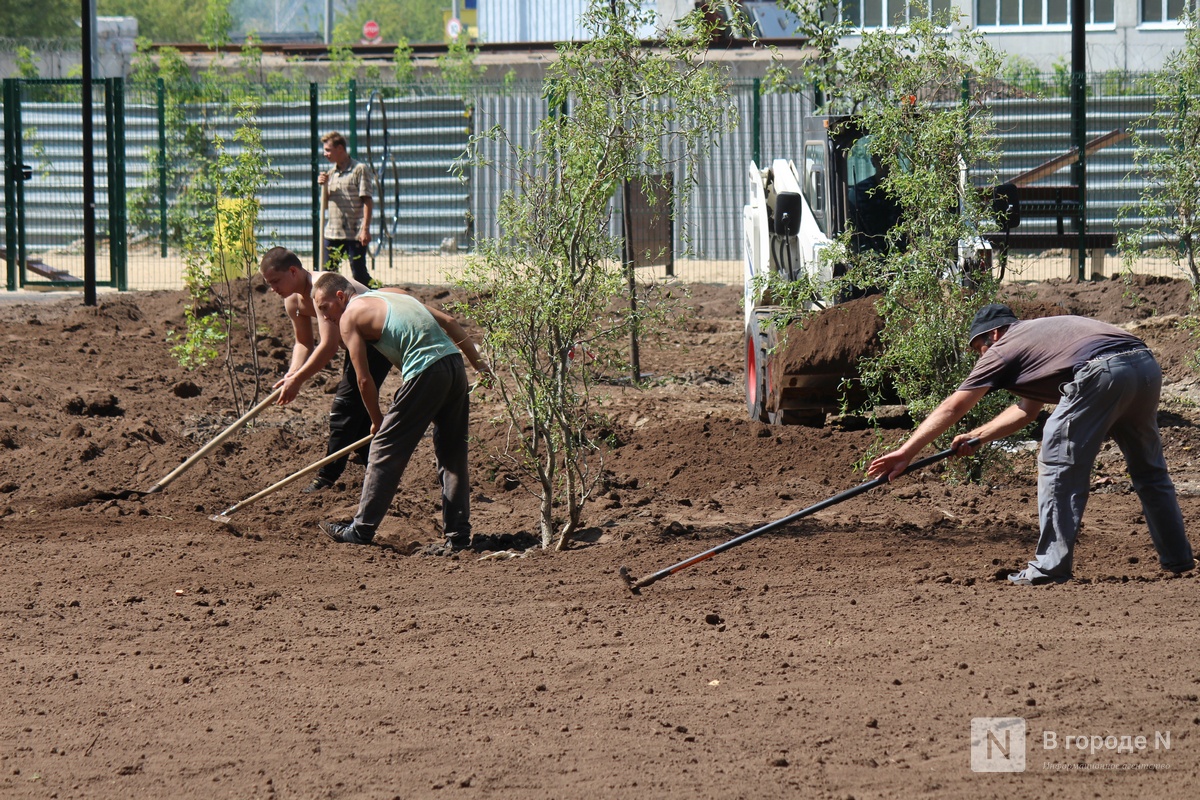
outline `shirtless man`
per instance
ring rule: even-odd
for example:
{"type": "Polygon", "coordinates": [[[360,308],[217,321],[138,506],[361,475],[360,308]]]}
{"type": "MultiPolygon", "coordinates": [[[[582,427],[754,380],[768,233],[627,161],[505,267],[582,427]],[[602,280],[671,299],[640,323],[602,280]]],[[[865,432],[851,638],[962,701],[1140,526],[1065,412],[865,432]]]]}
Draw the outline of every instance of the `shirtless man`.
{"type": "MultiPolygon", "coordinates": [[[[284,247],[275,247],[264,253],[259,269],[270,289],[283,298],[285,312],[293,326],[295,337],[291,361],[286,375],[274,385],[281,390],[277,403],[283,405],[293,401],[304,383],[332,360],[342,342],[338,325],[317,313],[312,297],[314,276],[304,268],[298,256],[284,247]],[[317,335],[314,339],[313,321],[317,325],[317,335]]],[[[364,405],[352,359],[346,356],[342,373],[330,411],[330,436],[326,454],[332,454],[371,433],[371,418],[364,405]]],[[[332,486],[345,470],[347,456],[321,467],[314,479],[301,491],[309,493],[332,486]]],[[[367,355],[367,365],[376,390],[382,384],[392,365],[386,357],[372,349],[367,355]]],[[[350,281],[357,291],[365,293],[369,289],[356,281],[350,281]]],[[[360,456],[365,464],[366,455],[364,451],[360,456]]]]}

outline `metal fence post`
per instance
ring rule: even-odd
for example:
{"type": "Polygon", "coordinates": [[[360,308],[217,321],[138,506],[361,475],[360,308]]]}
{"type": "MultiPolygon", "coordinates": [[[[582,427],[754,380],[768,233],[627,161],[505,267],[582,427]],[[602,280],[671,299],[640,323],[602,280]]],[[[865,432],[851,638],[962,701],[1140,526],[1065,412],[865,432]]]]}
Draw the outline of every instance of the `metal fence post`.
{"type": "Polygon", "coordinates": [[[20,175],[21,165],[17,157],[16,142],[19,138],[19,88],[17,79],[7,77],[3,82],[5,116],[4,117],[5,189],[6,289],[14,292],[18,287],[17,199],[17,185],[20,175]]]}
{"type": "Polygon", "coordinates": [[[12,249],[8,250],[10,257],[14,257],[18,272],[17,279],[17,288],[25,284],[27,259],[25,211],[24,144],[22,116],[22,107],[25,81],[17,78],[14,83],[12,110],[7,116],[12,120],[13,139],[9,151],[12,155],[16,171],[13,183],[15,192],[14,203],[16,214],[16,226],[12,249]]]}
{"type": "Polygon", "coordinates": [[[356,79],[350,79],[348,83],[349,123],[349,147],[351,156],[357,160],[358,156],[357,145],[357,84],[356,79]]]}
{"type": "Polygon", "coordinates": [[[762,112],[761,79],[755,77],[752,88],[753,93],[752,102],[752,157],[754,164],[761,168],[762,164],[761,146],[762,112]]]}
{"type": "Polygon", "coordinates": [[[1077,281],[1086,280],[1085,269],[1087,220],[1087,172],[1086,168],[1087,120],[1086,100],[1087,82],[1086,24],[1089,4],[1084,0],[1070,0],[1071,40],[1071,83],[1072,137],[1077,156],[1075,167],[1076,185],[1078,189],[1078,226],[1077,281]]]}
{"type": "Polygon", "coordinates": [[[127,222],[126,205],[125,134],[123,78],[105,78],[105,102],[106,106],[108,155],[107,178],[110,280],[119,291],[127,291],[127,222]]]}
{"type": "Polygon", "coordinates": [[[161,258],[168,257],[167,168],[165,107],[165,81],[159,77],[156,81],[157,103],[158,165],[159,199],[160,241],[161,258]]]}
{"type": "Polygon", "coordinates": [[[310,177],[311,189],[311,221],[313,237],[312,264],[315,272],[321,268],[320,260],[322,247],[322,238],[323,233],[320,229],[320,191],[317,181],[319,170],[317,153],[320,141],[319,124],[319,93],[318,84],[314,82],[309,84],[310,142],[310,153],[311,173],[310,177]]]}
{"type": "Polygon", "coordinates": [[[1078,281],[1086,281],[1086,239],[1088,223],[1087,208],[1087,170],[1086,166],[1087,154],[1087,113],[1086,109],[1087,75],[1083,72],[1073,72],[1071,76],[1072,136],[1074,148],[1078,156],[1074,167],[1076,184],[1078,188],[1078,222],[1077,226],[1078,238],[1076,266],[1076,276],[1078,281]]]}

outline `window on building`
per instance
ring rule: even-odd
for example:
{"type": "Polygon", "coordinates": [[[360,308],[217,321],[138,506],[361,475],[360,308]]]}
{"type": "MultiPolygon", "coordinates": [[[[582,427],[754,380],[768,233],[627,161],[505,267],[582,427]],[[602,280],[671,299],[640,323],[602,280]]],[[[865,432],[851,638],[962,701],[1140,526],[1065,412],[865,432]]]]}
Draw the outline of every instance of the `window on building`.
{"type": "MultiPolygon", "coordinates": [[[[1069,25],[1071,0],[977,0],[976,27],[1069,25]]],[[[1114,0],[1085,0],[1086,24],[1111,25],[1114,21],[1114,0]]],[[[1184,0],[1141,0],[1145,4],[1156,2],[1171,3],[1184,0]]]]}
{"type": "Polygon", "coordinates": [[[1195,0],[1191,0],[1190,4],[1187,0],[1141,0],[1141,22],[1148,23],[1178,22],[1182,16],[1184,11],[1189,5],[1194,9],[1196,5],[1195,0]]]}
{"type": "Polygon", "coordinates": [[[952,0],[931,0],[927,2],[904,0],[842,0],[837,6],[839,19],[857,28],[883,28],[903,25],[914,19],[927,18],[952,10],[952,0]]]}

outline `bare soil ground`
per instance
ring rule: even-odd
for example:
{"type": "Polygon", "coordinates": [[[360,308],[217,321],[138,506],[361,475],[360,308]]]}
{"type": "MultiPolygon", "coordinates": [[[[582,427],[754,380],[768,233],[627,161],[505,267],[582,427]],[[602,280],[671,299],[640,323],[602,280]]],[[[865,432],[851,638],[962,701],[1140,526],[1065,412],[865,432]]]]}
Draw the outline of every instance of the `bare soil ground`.
{"type": "MultiPolygon", "coordinates": [[[[273,409],[159,494],[124,500],[104,499],[109,491],[150,486],[237,416],[219,370],[188,373],[174,363],[164,339],[183,322],[181,293],[106,294],[94,310],[73,301],[1,308],[0,389],[0,656],[0,796],[47,798],[501,797],[506,798],[1195,797],[1200,768],[1199,580],[1163,577],[1117,451],[1102,453],[1077,555],[1077,580],[1062,587],[1017,588],[996,577],[1028,560],[1037,534],[1034,454],[1020,451],[1011,470],[977,485],[948,485],[934,468],[823,511],[631,594],[617,576],[621,565],[641,577],[860,483],[855,466],[875,434],[836,428],[772,428],[747,421],[741,385],[742,318],[737,287],[694,285],[690,304],[696,312],[643,352],[649,388],[614,385],[605,392],[616,438],[608,490],[589,510],[587,532],[571,551],[502,559],[484,551],[487,542],[521,543],[533,531],[533,501],[490,462],[492,399],[476,397],[473,520],[483,547],[451,557],[420,555],[420,546],[439,539],[431,449],[424,443],[410,466],[381,537],[390,547],[337,546],[318,533],[316,521],[352,514],[363,469],[353,463],[335,490],[301,496],[298,483],[238,512],[229,527],[207,518],[323,455],[332,369],[290,407],[273,409]],[[972,772],[971,719],[1016,716],[1026,723],[1027,770],[1021,774],[972,772]],[[1118,753],[1120,736],[1146,747],[1118,753]]],[[[1200,436],[1193,343],[1177,315],[1188,313],[1185,283],[1141,280],[1018,286],[1018,298],[1129,324],[1156,349],[1171,384],[1159,419],[1186,520],[1200,516],[1200,436]]],[[[278,298],[258,295],[261,363],[282,371],[291,341],[278,298]]],[[[428,302],[445,302],[445,291],[415,287],[428,302]]]]}

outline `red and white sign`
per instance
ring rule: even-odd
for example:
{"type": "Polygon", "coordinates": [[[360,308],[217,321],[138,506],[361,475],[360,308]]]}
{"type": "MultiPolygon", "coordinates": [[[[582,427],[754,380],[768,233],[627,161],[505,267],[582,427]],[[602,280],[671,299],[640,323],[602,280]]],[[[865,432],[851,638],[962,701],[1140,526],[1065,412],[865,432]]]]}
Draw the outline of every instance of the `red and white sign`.
{"type": "Polygon", "coordinates": [[[464,29],[461,20],[456,17],[451,17],[446,24],[446,32],[449,39],[453,40],[457,39],[464,29]]]}
{"type": "Polygon", "coordinates": [[[378,23],[373,20],[369,20],[364,23],[362,30],[363,37],[369,40],[373,40],[379,37],[380,33],[380,29],[378,23]]]}

